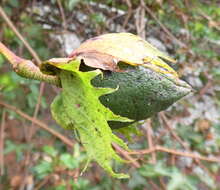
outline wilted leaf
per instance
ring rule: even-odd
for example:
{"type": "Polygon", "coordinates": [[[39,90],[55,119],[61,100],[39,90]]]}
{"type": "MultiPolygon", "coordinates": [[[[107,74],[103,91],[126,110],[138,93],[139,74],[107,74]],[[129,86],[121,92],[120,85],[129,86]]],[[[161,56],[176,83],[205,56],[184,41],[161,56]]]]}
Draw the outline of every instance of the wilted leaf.
{"type": "Polygon", "coordinates": [[[166,60],[170,62],[175,62],[174,60],[158,50],[149,43],[145,41],[141,38],[137,36],[130,33],[111,33],[109,34],[105,34],[88,40],[81,44],[80,47],[75,50],[69,57],[75,58],[79,58],[83,60],[85,64],[91,67],[103,69],[103,70],[120,71],[118,64],[120,62],[126,63],[134,66],[141,65],[152,69],[157,72],[164,73],[164,74],[168,73],[176,77],[178,76],[176,72],[167,64],[162,60],[166,60]]]}

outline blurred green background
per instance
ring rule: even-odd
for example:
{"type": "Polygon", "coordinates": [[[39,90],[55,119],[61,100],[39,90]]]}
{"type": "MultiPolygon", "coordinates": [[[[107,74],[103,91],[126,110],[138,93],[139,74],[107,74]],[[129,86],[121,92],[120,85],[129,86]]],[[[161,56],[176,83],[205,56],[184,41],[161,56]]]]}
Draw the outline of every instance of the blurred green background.
{"type": "MultiPolygon", "coordinates": [[[[186,81],[194,88],[195,92],[177,103],[161,114],[156,115],[149,121],[136,124],[139,133],[127,138],[130,149],[148,149],[152,144],[183,152],[189,152],[202,155],[207,158],[215,157],[220,159],[220,28],[220,2],[216,0],[172,0],[105,0],[50,0],[46,1],[34,0],[1,0],[0,4],[14,24],[42,60],[54,57],[64,57],[68,55],[86,39],[105,33],[114,32],[129,32],[140,35],[161,50],[175,58],[178,62],[173,66],[178,72],[181,78],[186,81]]],[[[77,138],[73,134],[60,128],[51,117],[49,106],[59,89],[47,84],[43,85],[39,82],[22,78],[15,73],[5,59],[0,54],[0,103],[4,103],[6,106],[0,106],[1,133],[0,138],[1,151],[0,164],[0,189],[37,190],[88,190],[153,190],[166,189],[171,190],[220,189],[220,162],[213,162],[179,156],[173,153],[159,152],[135,156],[131,155],[137,161],[123,165],[114,165],[115,170],[127,172],[131,175],[130,179],[122,180],[114,179],[109,176],[95,163],[90,164],[88,168],[81,176],[80,174],[86,163],[86,155],[77,138]],[[32,123],[11,109],[6,108],[7,104],[14,107],[13,108],[41,121],[49,127],[72,140],[73,149],[66,145],[54,135],[32,123]]],[[[0,17],[0,41],[4,43],[18,55],[28,59],[33,59],[23,44],[5,22],[0,17]]]]}

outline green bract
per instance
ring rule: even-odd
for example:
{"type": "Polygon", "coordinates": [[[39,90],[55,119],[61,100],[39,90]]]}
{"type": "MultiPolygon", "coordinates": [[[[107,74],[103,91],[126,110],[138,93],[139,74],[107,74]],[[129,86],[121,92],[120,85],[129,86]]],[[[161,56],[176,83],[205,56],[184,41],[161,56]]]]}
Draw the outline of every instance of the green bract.
{"type": "Polygon", "coordinates": [[[111,111],[100,103],[99,97],[105,94],[112,93],[115,89],[93,87],[91,84],[91,80],[98,75],[101,74],[101,70],[96,70],[87,72],[83,72],[79,71],[80,62],[76,60],[66,64],[58,63],[56,66],[60,69],[59,76],[61,81],[62,87],[62,91],[55,99],[51,105],[52,114],[55,119],[60,125],[66,129],[72,130],[77,130],[79,134],[81,141],[87,152],[89,159],[92,159],[96,161],[108,172],[113,176],[119,178],[125,178],[129,176],[125,174],[117,174],[112,170],[111,166],[111,162],[113,159],[117,161],[123,161],[115,152],[112,147],[113,142],[126,149],[128,149],[126,144],[119,138],[112,133],[111,129],[108,125],[107,121],[115,121],[128,122],[132,120],[116,115],[111,111]]]}

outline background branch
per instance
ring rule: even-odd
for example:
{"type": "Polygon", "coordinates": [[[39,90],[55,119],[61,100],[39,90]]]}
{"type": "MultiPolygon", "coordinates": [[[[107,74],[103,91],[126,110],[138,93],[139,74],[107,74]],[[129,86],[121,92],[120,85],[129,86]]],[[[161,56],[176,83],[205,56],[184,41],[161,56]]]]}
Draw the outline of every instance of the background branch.
{"type": "Polygon", "coordinates": [[[49,127],[44,123],[39,120],[36,119],[26,114],[20,110],[15,107],[8,104],[4,102],[0,101],[0,106],[2,106],[8,109],[13,111],[25,119],[26,119],[34,123],[40,127],[41,128],[47,131],[58,138],[62,141],[67,145],[71,147],[73,147],[74,143],[69,139],[66,137],[62,135],[58,132],[49,127]]]}
{"type": "Polygon", "coordinates": [[[154,147],[149,149],[143,150],[141,150],[129,152],[127,153],[131,155],[135,154],[139,155],[143,154],[147,154],[157,151],[165,152],[176,155],[180,156],[189,157],[195,159],[197,159],[211,162],[215,162],[220,163],[220,159],[218,158],[213,157],[211,158],[212,157],[207,157],[199,155],[192,153],[179,151],[172,149],[171,149],[157,145],[157,146],[154,147]]]}
{"type": "Polygon", "coordinates": [[[16,35],[23,43],[35,60],[38,66],[39,65],[41,64],[41,61],[38,55],[37,54],[32,48],[29,44],[18,31],[11,21],[6,14],[1,6],[0,7],[0,14],[3,19],[6,23],[13,31],[16,35]]]}
{"type": "MultiPolygon", "coordinates": [[[[0,41],[0,52],[11,64],[15,72],[19,75],[26,78],[33,79],[41,81],[45,81],[45,82],[59,86],[61,86],[58,77],[54,76],[47,75],[42,73],[40,70],[32,61],[21,58],[17,56],[2,43],[0,41]]],[[[36,52],[32,49],[28,42],[26,41],[13,24],[6,14],[1,6],[0,7],[0,15],[1,17],[13,31],[16,35],[23,43],[35,60],[38,66],[42,63],[39,57],[36,52]]]]}

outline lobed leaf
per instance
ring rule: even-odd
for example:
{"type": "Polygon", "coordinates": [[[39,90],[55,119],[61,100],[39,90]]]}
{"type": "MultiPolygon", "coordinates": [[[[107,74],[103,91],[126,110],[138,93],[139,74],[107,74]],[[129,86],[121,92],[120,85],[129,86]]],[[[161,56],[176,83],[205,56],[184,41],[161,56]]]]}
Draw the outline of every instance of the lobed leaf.
{"type": "Polygon", "coordinates": [[[115,89],[107,88],[98,88],[91,85],[91,80],[97,75],[101,74],[101,70],[97,70],[86,72],[79,71],[80,61],[76,60],[68,63],[56,62],[52,62],[56,67],[60,69],[59,76],[61,80],[62,87],[62,91],[55,99],[51,105],[52,114],[56,121],[63,127],[70,130],[77,130],[80,136],[80,139],[88,154],[89,160],[94,160],[111,175],[118,178],[125,178],[129,175],[114,172],[111,165],[112,160],[123,162],[123,161],[116,153],[112,147],[113,142],[126,149],[128,149],[127,145],[122,140],[112,133],[111,129],[106,121],[113,120],[124,122],[130,122],[132,120],[116,115],[111,111],[100,103],[99,98],[102,95],[113,92],[115,89]]]}

